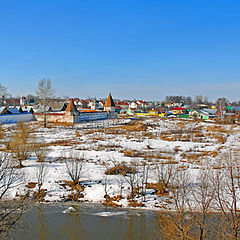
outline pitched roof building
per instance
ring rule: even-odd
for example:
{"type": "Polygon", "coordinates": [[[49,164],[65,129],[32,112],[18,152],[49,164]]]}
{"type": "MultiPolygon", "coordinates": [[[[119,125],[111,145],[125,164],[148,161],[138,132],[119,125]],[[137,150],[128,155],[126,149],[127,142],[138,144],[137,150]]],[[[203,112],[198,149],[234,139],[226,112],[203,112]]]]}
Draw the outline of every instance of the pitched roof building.
{"type": "Polygon", "coordinates": [[[113,112],[116,110],[116,106],[114,102],[110,93],[109,94],[109,95],[106,102],[105,101],[104,107],[104,111],[113,112]]]}
{"type": "Polygon", "coordinates": [[[70,101],[66,109],[65,108],[65,113],[67,113],[69,115],[79,115],[79,112],[76,107],[73,101],[73,99],[70,99],[70,101]]]}

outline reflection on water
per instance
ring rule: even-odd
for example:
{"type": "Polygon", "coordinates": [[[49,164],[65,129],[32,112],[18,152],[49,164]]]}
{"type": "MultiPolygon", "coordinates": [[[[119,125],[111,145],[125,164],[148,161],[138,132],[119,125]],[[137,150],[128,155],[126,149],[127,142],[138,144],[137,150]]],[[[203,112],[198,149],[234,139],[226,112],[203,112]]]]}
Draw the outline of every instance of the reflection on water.
{"type": "Polygon", "coordinates": [[[92,239],[105,240],[112,239],[116,240],[120,239],[143,240],[154,239],[154,233],[156,218],[154,212],[148,211],[125,210],[109,208],[106,208],[100,205],[90,205],[82,204],[73,207],[77,210],[68,214],[61,213],[70,206],[64,205],[47,205],[35,206],[25,214],[23,221],[29,226],[22,231],[19,229],[14,233],[12,238],[18,240],[39,240],[55,240],[53,239],[62,240],[87,240],[92,239]]]}

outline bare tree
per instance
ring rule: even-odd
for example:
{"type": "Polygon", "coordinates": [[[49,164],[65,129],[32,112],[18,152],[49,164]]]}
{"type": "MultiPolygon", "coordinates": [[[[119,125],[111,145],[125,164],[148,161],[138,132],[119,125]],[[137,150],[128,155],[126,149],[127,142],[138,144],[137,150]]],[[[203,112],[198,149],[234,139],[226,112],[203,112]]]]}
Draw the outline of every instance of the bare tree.
{"type": "Polygon", "coordinates": [[[145,163],[147,162],[142,162],[141,171],[141,173],[139,175],[140,182],[141,186],[140,185],[141,190],[142,200],[143,201],[145,202],[146,200],[146,196],[147,184],[149,175],[150,165],[151,164],[145,163]]]}
{"type": "Polygon", "coordinates": [[[224,109],[223,108],[223,107],[228,106],[229,106],[230,103],[229,100],[224,97],[219,97],[218,99],[217,97],[216,104],[217,108],[220,110],[224,109]]]}
{"type": "Polygon", "coordinates": [[[24,183],[24,175],[21,169],[16,169],[13,162],[11,158],[10,160],[9,154],[5,152],[1,152],[0,155],[0,239],[4,239],[7,233],[17,222],[20,218],[26,205],[26,195],[19,200],[13,201],[8,201],[8,194],[11,189],[24,183]]]}
{"type": "Polygon", "coordinates": [[[203,96],[202,95],[198,95],[196,96],[195,97],[195,104],[202,104],[203,102],[203,96]]]}
{"type": "Polygon", "coordinates": [[[223,161],[220,161],[219,166],[220,169],[216,172],[216,175],[214,181],[216,185],[217,202],[219,209],[222,213],[222,217],[221,221],[223,230],[222,232],[222,237],[228,239],[232,239],[236,240],[240,238],[240,210],[238,204],[240,200],[240,172],[239,168],[240,168],[239,162],[234,155],[230,151],[224,155],[223,161]]]}
{"type": "Polygon", "coordinates": [[[204,96],[203,100],[204,104],[208,104],[209,103],[208,98],[207,96],[204,96]]]}
{"type": "Polygon", "coordinates": [[[160,183],[164,184],[166,188],[168,188],[170,184],[170,182],[174,176],[174,174],[176,170],[174,165],[172,164],[157,163],[159,164],[155,164],[155,175],[157,179],[157,182],[160,183]]]}
{"type": "Polygon", "coordinates": [[[210,217],[210,212],[213,208],[213,204],[215,197],[215,186],[212,181],[212,171],[209,169],[205,170],[201,170],[200,173],[197,178],[195,184],[190,184],[189,190],[188,201],[188,209],[190,214],[193,221],[193,225],[195,225],[198,229],[198,240],[202,240],[206,238],[207,228],[207,224],[206,222],[208,217],[210,217]]]}
{"type": "Polygon", "coordinates": [[[0,105],[4,105],[4,97],[5,97],[9,95],[7,88],[0,84],[0,95],[1,101],[0,105]]]}
{"type": "Polygon", "coordinates": [[[54,99],[54,91],[52,87],[52,84],[50,79],[45,79],[40,80],[38,86],[38,90],[37,88],[36,93],[39,98],[39,100],[43,107],[44,119],[44,126],[45,128],[47,124],[46,119],[46,108],[50,103],[52,99],[53,97],[54,99]]]}
{"type": "Polygon", "coordinates": [[[131,191],[130,195],[131,201],[134,201],[135,199],[135,191],[134,191],[137,186],[139,178],[138,180],[138,172],[137,165],[133,163],[132,162],[130,167],[128,167],[132,170],[127,173],[126,172],[125,178],[129,184],[130,186],[131,191]]]}
{"type": "Polygon", "coordinates": [[[173,181],[171,182],[170,189],[172,196],[173,203],[174,209],[174,214],[169,212],[168,217],[169,215],[169,220],[173,223],[175,227],[177,232],[176,233],[179,239],[183,240],[187,239],[191,239],[190,234],[190,228],[191,226],[187,218],[188,212],[187,198],[188,192],[188,186],[190,181],[189,174],[187,171],[180,171],[175,174],[173,181]]]}

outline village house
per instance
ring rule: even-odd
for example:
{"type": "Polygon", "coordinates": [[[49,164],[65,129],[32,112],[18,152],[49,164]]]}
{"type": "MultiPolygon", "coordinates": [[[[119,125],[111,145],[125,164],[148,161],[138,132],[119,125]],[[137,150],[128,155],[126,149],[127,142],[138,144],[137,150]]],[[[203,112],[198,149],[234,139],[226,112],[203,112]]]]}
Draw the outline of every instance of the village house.
{"type": "Polygon", "coordinates": [[[172,110],[172,114],[175,114],[173,115],[177,114],[181,114],[186,113],[186,109],[182,107],[174,107],[172,110]]]}
{"type": "Polygon", "coordinates": [[[99,110],[100,105],[99,107],[99,102],[96,98],[92,100],[91,99],[88,105],[89,106],[91,110],[99,110]]]}
{"type": "Polygon", "coordinates": [[[129,104],[129,108],[133,110],[138,110],[142,109],[143,110],[149,107],[149,104],[147,102],[140,100],[136,100],[138,101],[134,101],[129,104]]]}
{"type": "Polygon", "coordinates": [[[133,110],[136,109],[134,110],[138,109],[139,103],[138,104],[135,100],[133,103],[132,101],[129,105],[129,109],[133,110]]]}
{"type": "Polygon", "coordinates": [[[115,104],[115,105],[121,107],[121,109],[126,110],[129,108],[129,104],[126,102],[118,102],[116,103],[115,104]]]}
{"type": "Polygon", "coordinates": [[[27,104],[27,100],[26,97],[22,96],[20,100],[20,104],[21,106],[25,106],[27,104]]]}
{"type": "Polygon", "coordinates": [[[137,101],[138,107],[139,107],[143,109],[146,109],[149,105],[147,102],[140,100],[137,101]]]}

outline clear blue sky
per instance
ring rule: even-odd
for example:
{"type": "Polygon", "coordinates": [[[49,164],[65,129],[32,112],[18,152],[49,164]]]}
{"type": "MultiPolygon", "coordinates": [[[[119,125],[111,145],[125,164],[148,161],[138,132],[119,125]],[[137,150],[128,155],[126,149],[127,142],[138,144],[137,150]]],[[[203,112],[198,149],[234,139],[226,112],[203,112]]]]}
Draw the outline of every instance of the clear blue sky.
{"type": "Polygon", "coordinates": [[[22,95],[34,92],[40,79],[44,78],[50,78],[58,96],[67,95],[71,97],[106,97],[109,91],[114,97],[125,98],[161,99],[167,95],[181,94],[185,96],[203,94],[214,100],[217,96],[224,96],[232,100],[240,100],[240,1],[228,0],[142,0],[63,0],[0,0],[0,83],[7,87],[13,95],[22,95]]]}

